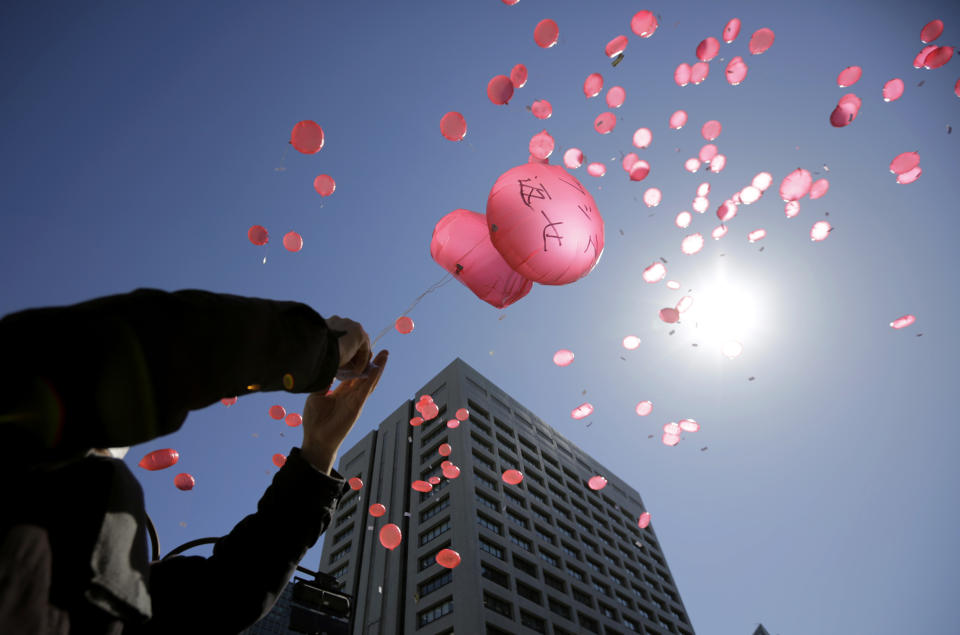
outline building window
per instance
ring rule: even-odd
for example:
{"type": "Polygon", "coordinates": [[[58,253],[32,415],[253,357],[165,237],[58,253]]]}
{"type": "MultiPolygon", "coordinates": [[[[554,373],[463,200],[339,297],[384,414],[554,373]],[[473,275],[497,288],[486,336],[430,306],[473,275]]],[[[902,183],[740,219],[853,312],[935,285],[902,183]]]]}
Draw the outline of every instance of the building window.
{"type": "MultiPolygon", "coordinates": [[[[502,446],[507,448],[511,450],[515,455],[517,452],[517,448],[515,444],[514,444],[502,435],[498,433],[496,436],[497,439],[502,446]]],[[[513,462],[516,463],[516,459],[514,458],[513,462]]]]}
{"type": "Polygon", "coordinates": [[[475,450],[472,453],[476,463],[478,463],[483,466],[490,471],[495,473],[497,471],[496,466],[492,459],[490,459],[479,452],[479,451],[475,450]]]}
{"type": "Polygon", "coordinates": [[[525,551],[532,552],[532,545],[530,541],[523,537],[517,534],[510,530],[509,535],[511,542],[518,546],[525,551]]]}
{"type": "Polygon", "coordinates": [[[621,605],[627,608],[630,608],[630,604],[629,599],[625,597],[618,593],[615,596],[616,601],[621,605]]]}
{"type": "MultiPolygon", "coordinates": [[[[422,571],[436,564],[435,555],[433,551],[429,554],[421,557],[418,562],[418,571],[422,571]]],[[[449,542],[446,542],[445,544],[436,548],[437,552],[441,548],[449,546],[449,542]]]]}
{"type": "MultiPolygon", "coordinates": [[[[422,436],[420,444],[422,448],[440,435],[448,431],[448,428],[443,424],[439,422],[434,425],[438,426],[431,431],[422,436]]],[[[441,409],[441,416],[443,412],[443,409],[441,409]]]]}
{"type": "Polygon", "coordinates": [[[545,486],[545,482],[543,478],[534,472],[532,471],[528,471],[527,476],[530,480],[538,484],[542,487],[545,486]]]}
{"type": "Polygon", "coordinates": [[[352,548],[352,544],[348,543],[338,550],[332,553],[331,553],[329,562],[332,564],[340,560],[350,553],[352,548]]]}
{"type": "Polygon", "coordinates": [[[520,613],[520,621],[522,625],[538,633],[546,634],[546,625],[544,620],[538,617],[521,610],[520,613]]]}
{"type": "Polygon", "coordinates": [[[614,573],[612,571],[610,574],[611,579],[613,580],[617,587],[621,587],[621,588],[626,585],[623,579],[614,573]]]}
{"type": "Polygon", "coordinates": [[[524,528],[528,528],[528,520],[523,516],[519,514],[508,508],[506,511],[506,515],[510,521],[524,528]]]}
{"type": "MultiPolygon", "coordinates": [[[[556,524],[561,533],[570,538],[575,539],[576,537],[572,529],[561,523],[557,522],[556,524]]],[[[570,515],[567,511],[560,509],[560,510],[566,518],[570,515]]]]}
{"type": "MultiPolygon", "coordinates": [[[[560,489],[552,484],[548,486],[554,496],[562,500],[566,501],[567,497],[565,493],[560,489]]],[[[565,515],[569,515],[568,511],[565,515]]],[[[563,509],[556,506],[559,509],[563,509]]]]}
{"type": "Polygon", "coordinates": [[[560,567],[560,562],[559,558],[547,551],[541,549],[539,552],[539,556],[542,560],[555,567],[560,567]]]}
{"type": "Polygon", "coordinates": [[[483,603],[484,607],[489,609],[506,617],[512,619],[513,613],[511,603],[491,594],[484,592],[483,595],[483,603]]]}
{"type": "Polygon", "coordinates": [[[479,538],[479,547],[481,551],[488,553],[501,560],[505,560],[504,549],[494,543],[488,541],[483,538],[479,538]]]}
{"type": "Polygon", "coordinates": [[[493,532],[498,535],[502,535],[502,526],[498,523],[488,518],[482,514],[478,513],[477,518],[478,525],[487,529],[493,532]]]}
{"type": "Polygon", "coordinates": [[[493,419],[494,424],[496,427],[507,435],[512,436],[513,432],[512,428],[496,416],[493,419]]]}
{"type": "Polygon", "coordinates": [[[480,505],[488,508],[496,512],[499,512],[499,505],[498,503],[483,495],[476,491],[476,502],[480,505]]]}
{"type": "Polygon", "coordinates": [[[561,549],[566,555],[576,559],[580,559],[580,552],[575,548],[567,544],[568,543],[561,542],[561,549]]]}
{"type": "MultiPolygon", "coordinates": [[[[544,461],[551,465],[555,468],[559,469],[559,465],[557,460],[544,452],[542,455],[544,461]]],[[[558,476],[556,480],[559,480],[559,476],[558,476]]]]}
{"type": "Polygon", "coordinates": [[[498,487],[496,482],[486,477],[475,470],[474,473],[476,479],[481,486],[491,490],[495,492],[499,492],[498,487]]]}
{"type": "Polygon", "coordinates": [[[565,584],[561,579],[554,576],[548,572],[544,571],[544,580],[547,586],[559,591],[565,593],[565,584]]]}
{"type": "Polygon", "coordinates": [[[580,626],[590,632],[595,633],[599,633],[599,625],[597,621],[590,617],[582,613],[578,613],[578,619],[580,626]]]}
{"type": "Polygon", "coordinates": [[[606,617],[612,620],[617,621],[617,616],[616,612],[613,608],[602,603],[598,601],[598,606],[601,613],[606,617]]]}
{"type": "Polygon", "coordinates": [[[481,561],[481,576],[503,587],[508,589],[510,588],[509,581],[509,577],[504,572],[492,567],[481,561]]]}
{"type": "Polygon", "coordinates": [[[602,566],[587,556],[586,560],[589,566],[596,572],[602,573],[603,571],[602,566]]]}
{"type": "Polygon", "coordinates": [[[576,601],[589,607],[592,609],[593,605],[592,596],[587,593],[576,587],[571,587],[573,596],[576,601]]]}
{"type": "Polygon", "coordinates": [[[609,563],[615,566],[619,567],[619,563],[617,559],[613,555],[608,552],[604,550],[602,553],[605,560],[609,563]]]}
{"type": "Polygon", "coordinates": [[[567,605],[552,597],[548,597],[548,605],[550,611],[566,619],[571,620],[571,608],[567,605]]]}
{"type": "MultiPolygon", "coordinates": [[[[530,440],[526,438],[522,435],[518,435],[518,439],[522,445],[529,450],[535,455],[537,451],[536,447],[530,440]]],[[[524,454],[524,460],[536,461],[537,460],[535,456],[529,456],[529,458],[527,454],[524,454]]]]}
{"type": "Polygon", "coordinates": [[[418,540],[419,546],[423,546],[437,537],[448,531],[451,526],[448,518],[441,523],[433,527],[425,532],[421,533],[418,540]]]}
{"type": "Polygon", "coordinates": [[[492,436],[492,431],[489,426],[471,417],[470,422],[472,427],[480,430],[488,436],[492,436]]]}
{"type": "Polygon", "coordinates": [[[636,622],[630,619],[625,617],[623,620],[623,625],[633,632],[641,632],[640,625],[636,622]]]}
{"type": "Polygon", "coordinates": [[[342,531],[334,536],[333,544],[335,544],[350,536],[353,531],[352,527],[342,531]]]}
{"type": "Polygon", "coordinates": [[[341,516],[336,520],[335,526],[340,526],[344,524],[353,520],[353,517],[356,510],[355,506],[349,509],[344,509],[341,516]]]}
{"type": "Polygon", "coordinates": [[[453,602],[452,598],[447,598],[446,600],[427,609],[418,613],[417,617],[418,629],[452,612],[453,610],[453,602]]]}
{"type": "Polygon", "coordinates": [[[493,445],[478,436],[478,435],[471,431],[471,438],[475,444],[476,444],[490,452],[493,452],[493,445]]]}
{"type": "Polygon", "coordinates": [[[505,488],[504,493],[507,499],[512,503],[522,508],[526,507],[526,503],[523,499],[515,494],[507,488],[505,488]]]}
{"type": "Polygon", "coordinates": [[[468,398],[468,406],[471,412],[471,423],[473,423],[474,415],[479,415],[483,419],[489,420],[489,412],[472,400],[468,398]]]}
{"type": "Polygon", "coordinates": [[[419,585],[418,590],[419,596],[422,598],[428,595],[434,591],[448,584],[452,581],[452,570],[445,570],[444,572],[419,585]]]}
{"type": "Polygon", "coordinates": [[[581,571],[574,567],[568,564],[566,570],[570,576],[582,582],[585,581],[585,576],[581,571]]]}
{"type": "Polygon", "coordinates": [[[534,531],[540,539],[549,544],[553,545],[556,543],[556,539],[554,535],[542,528],[538,525],[534,525],[534,531]]]}
{"type": "Polygon", "coordinates": [[[486,626],[486,635],[514,635],[513,633],[506,631],[496,627],[491,624],[487,623],[486,626]]]}
{"type": "Polygon", "coordinates": [[[609,587],[602,583],[595,580],[592,580],[591,582],[594,589],[605,596],[609,596],[609,587]]]}
{"type": "Polygon", "coordinates": [[[422,522],[426,521],[435,516],[448,507],[450,503],[449,497],[444,497],[443,499],[432,505],[432,506],[420,513],[420,521],[422,522]]]}
{"type": "Polygon", "coordinates": [[[543,522],[547,523],[551,523],[552,519],[542,510],[531,504],[531,510],[536,517],[543,522]]]}
{"type": "Polygon", "coordinates": [[[337,569],[328,574],[337,579],[343,577],[346,573],[349,567],[349,563],[343,565],[337,569]]]}
{"type": "Polygon", "coordinates": [[[514,554],[513,559],[514,566],[519,570],[528,575],[535,578],[537,577],[537,567],[532,563],[514,554]]]}

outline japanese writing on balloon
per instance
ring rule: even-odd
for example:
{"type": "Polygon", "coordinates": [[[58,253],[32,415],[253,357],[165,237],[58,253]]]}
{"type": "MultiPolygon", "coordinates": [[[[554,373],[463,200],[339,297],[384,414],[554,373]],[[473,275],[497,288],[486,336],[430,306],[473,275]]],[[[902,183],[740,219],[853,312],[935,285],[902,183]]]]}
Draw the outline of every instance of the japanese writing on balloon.
{"type": "Polygon", "coordinates": [[[547,240],[548,238],[556,240],[558,245],[562,247],[562,240],[563,236],[559,234],[557,227],[563,223],[562,221],[556,222],[552,222],[544,211],[541,209],[541,213],[547,222],[542,231],[542,235],[544,247],[544,251],[548,251],[547,246],[547,240]]]}
{"type": "Polygon", "coordinates": [[[552,200],[552,198],[544,185],[540,184],[534,185],[532,177],[525,179],[519,179],[518,183],[520,187],[520,196],[523,203],[532,209],[531,199],[543,200],[552,200]]]}

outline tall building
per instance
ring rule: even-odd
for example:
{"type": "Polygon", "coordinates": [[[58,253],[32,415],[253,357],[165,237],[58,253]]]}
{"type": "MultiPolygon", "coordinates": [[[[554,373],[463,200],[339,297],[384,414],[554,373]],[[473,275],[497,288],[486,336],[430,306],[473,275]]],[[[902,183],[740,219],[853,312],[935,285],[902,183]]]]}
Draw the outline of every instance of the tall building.
{"type": "Polygon", "coordinates": [[[435,420],[417,427],[411,426],[416,397],[405,403],[340,458],[338,469],[346,478],[360,476],[365,486],[344,496],[327,531],[319,567],[344,583],[343,592],[353,597],[352,635],[506,635],[537,633],[555,635],[648,633],[690,635],[694,632],[652,526],[639,530],[637,517],[646,509],[638,493],[458,358],[415,393],[431,395],[441,412],[435,420]],[[385,523],[396,523],[403,532],[403,542],[392,552],[379,544],[379,530],[385,523]],[[453,447],[449,459],[461,469],[458,479],[442,478],[439,447],[446,442],[453,447]],[[459,552],[463,561],[453,570],[437,565],[435,555],[445,547],[459,552]],[[427,493],[414,492],[410,483],[436,476],[442,479],[427,493]],[[508,485],[500,479],[506,469],[519,469],[524,475],[521,485],[508,485]],[[470,419],[454,429],[446,425],[461,406],[469,409],[470,419]],[[609,483],[599,492],[587,488],[587,480],[594,475],[604,475],[609,483]],[[382,503],[388,512],[378,519],[368,515],[372,503],[382,503]]]}

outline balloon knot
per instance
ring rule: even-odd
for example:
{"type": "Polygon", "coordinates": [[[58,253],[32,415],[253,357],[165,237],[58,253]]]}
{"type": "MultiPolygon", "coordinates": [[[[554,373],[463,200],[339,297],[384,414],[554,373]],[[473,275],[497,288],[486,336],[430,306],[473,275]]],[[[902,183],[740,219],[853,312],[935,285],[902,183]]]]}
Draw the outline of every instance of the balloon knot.
{"type": "Polygon", "coordinates": [[[457,262],[456,267],[455,275],[459,275],[463,270],[464,269],[462,265],[458,263],[457,262]]]}

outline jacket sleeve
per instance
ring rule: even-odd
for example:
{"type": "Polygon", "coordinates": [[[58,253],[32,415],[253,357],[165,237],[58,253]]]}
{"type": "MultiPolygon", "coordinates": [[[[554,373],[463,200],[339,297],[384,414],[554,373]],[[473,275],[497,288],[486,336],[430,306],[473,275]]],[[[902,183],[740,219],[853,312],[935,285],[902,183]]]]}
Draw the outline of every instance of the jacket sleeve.
{"type": "Polygon", "coordinates": [[[46,449],[55,448],[61,453],[77,453],[91,447],[131,446],[178,430],[190,410],[202,408],[222,399],[260,390],[287,389],[297,393],[328,389],[339,365],[337,339],[342,333],[328,329],[323,318],[307,305],[296,302],[266,300],[191,290],[175,292],[141,289],[128,294],[105,297],[67,307],[33,309],[6,316],[0,322],[0,426],[17,425],[46,449]]]}
{"type": "Polygon", "coordinates": [[[133,631],[139,635],[181,632],[237,633],[257,621],[269,611],[295,571],[296,566],[330,523],[338,502],[349,486],[335,470],[330,477],[317,470],[302,457],[298,448],[294,448],[259,502],[257,512],[244,518],[230,533],[216,541],[211,557],[183,556],[153,563],[150,572],[150,588],[154,617],[145,625],[133,631]]]}

